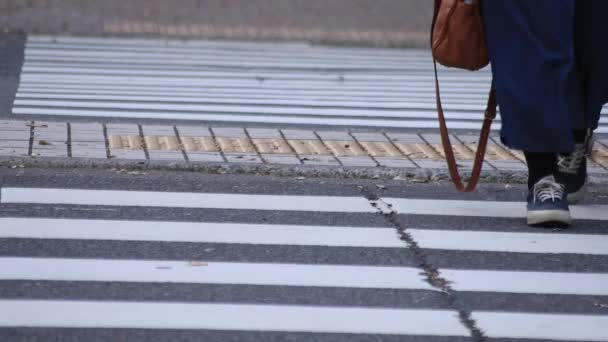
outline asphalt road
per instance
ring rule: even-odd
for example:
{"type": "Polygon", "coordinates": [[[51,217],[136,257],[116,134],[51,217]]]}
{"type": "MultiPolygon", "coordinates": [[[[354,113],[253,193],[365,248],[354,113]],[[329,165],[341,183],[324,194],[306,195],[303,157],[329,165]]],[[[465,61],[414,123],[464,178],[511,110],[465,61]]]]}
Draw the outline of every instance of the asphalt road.
{"type": "Polygon", "coordinates": [[[280,178],[246,175],[218,175],[182,172],[122,172],[118,170],[16,169],[0,169],[0,340],[7,341],[85,340],[90,341],[399,341],[608,341],[608,299],[607,186],[594,186],[586,204],[572,209],[577,222],[569,231],[528,228],[521,217],[523,192],[522,187],[485,184],[475,194],[459,195],[447,184],[407,184],[397,181],[280,178]]]}

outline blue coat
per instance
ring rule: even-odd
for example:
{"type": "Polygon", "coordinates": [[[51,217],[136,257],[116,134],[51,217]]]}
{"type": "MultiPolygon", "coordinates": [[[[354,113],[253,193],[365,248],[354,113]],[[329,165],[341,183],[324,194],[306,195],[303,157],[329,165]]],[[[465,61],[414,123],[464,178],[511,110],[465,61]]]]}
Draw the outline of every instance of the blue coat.
{"type": "Polygon", "coordinates": [[[532,152],[570,152],[574,147],[572,131],[576,129],[597,128],[601,108],[608,100],[608,0],[487,0],[482,2],[482,15],[484,19],[487,41],[501,115],[502,128],[501,137],[504,144],[512,148],[532,152]]]}

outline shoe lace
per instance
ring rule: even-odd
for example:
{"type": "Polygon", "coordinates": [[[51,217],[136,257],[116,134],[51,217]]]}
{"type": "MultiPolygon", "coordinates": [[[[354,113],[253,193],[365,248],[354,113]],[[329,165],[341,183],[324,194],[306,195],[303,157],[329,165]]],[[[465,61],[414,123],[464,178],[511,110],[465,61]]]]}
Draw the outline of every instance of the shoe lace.
{"type": "Polygon", "coordinates": [[[560,172],[574,174],[578,173],[580,167],[584,159],[591,154],[592,144],[593,146],[593,140],[589,134],[584,143],[580,144],[576,144],[573,152],[568,154],[558,154],[558,167],[560,172]]]}
{"type": "Polygon", "coordinates": [[[586,149],[584,145],[577,145],[573,152],[565,155],[558,155],[558,167],[561,172],[572,173],[577,173],[583,161],[586,156],[586,149]]]}
{"type": "Polygon", "coordinates": [[[535,198],[539,199],[543,202],[549,200],[553,201],[558,200],[562,200],[564,196],[565,190],[565,186],[556,182],[553,177],[548,177],[535,184],[534,189],[535,198]]]}

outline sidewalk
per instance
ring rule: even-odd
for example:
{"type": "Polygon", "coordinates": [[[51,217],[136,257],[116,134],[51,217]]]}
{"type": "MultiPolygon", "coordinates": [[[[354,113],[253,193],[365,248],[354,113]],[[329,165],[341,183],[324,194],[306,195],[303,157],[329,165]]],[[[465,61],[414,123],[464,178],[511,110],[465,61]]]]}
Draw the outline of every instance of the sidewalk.
{"type": "Polygon", "coordinates": [[[0,2],[0,22],[3,32],[15,32],[76,35],[181,38],[218,38],[256,40],[300,40],[327,43],[386,46],[409,46],[426,47],[428,43],[428,33],[432,12],[432,2],[424,0],[327,0],[140,0],[119,1],[115,0],[98,1],[90,0],[44,0],[24,1],[13,0],[0,2]]]}
{"type": "MultiPolygon", "coordinates": [[[[159,167],[182,168],[229,165],[251,166],[248,172],[256,172],[259,166],[269,166],[276,170],[294,173],[316,174],[321,172],[373,178],[380,176],[409,175],[420,180],[445,180],[447,171],[439,135],[431,133],[401,133],[387,132],[367,133],[344,130],[321,130],[254,128],[190,125],[143,125],[124,123],[39,122],[16,120],[0,121],[0,158],[7,166],[17,166],[21,163],[33,164],[51,161],[60,166],[100,164],[139,168],[144,164],[159,167]]],[[[494,135],[489,143],[484,170],[485,176],[522,180],[526,170],[521,152],[507,150],[494,135]]],[[[454,150],[462,170],[470,170],[477,141],[476,135],[453,135],[454,150]]],[[[596,143],[589,169],[591,175],[603,178],[608,176],[608,136],[599,136],[596,143]]]]}

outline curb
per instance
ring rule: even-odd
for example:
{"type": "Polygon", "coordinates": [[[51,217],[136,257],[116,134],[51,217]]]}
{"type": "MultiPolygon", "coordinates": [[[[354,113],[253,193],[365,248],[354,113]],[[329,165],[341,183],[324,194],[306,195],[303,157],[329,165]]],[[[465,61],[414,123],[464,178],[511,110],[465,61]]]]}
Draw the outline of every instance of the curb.
{"type": "MultiPolygon", "coordinates": [[[[26,168],[77,169],[81,168],[111,170],[116,170],[127,173],[137,171],[168,171],[197,172],[213,174],[249,174],[288,177],[368,179],[399,180],[409,183],[434,183],[449,182],[449,175],[443,169],[411,169],[384,167],[348,167],[300,165],[301,166],[284,165],[189,162],[157,161],[138,161],[115,159],[110,160],[58,158],[0,157],[0,167],[15,169],[26,168]]],[[[480,183],[499,183],[522,184],[527,182],[527,173],[521,172],[491,171],[483,172],[480,178],[480,183]]],[[[601,175],[597,176],[590,176],[592,183],[608,182],[608,176],[601,175]]]]}

